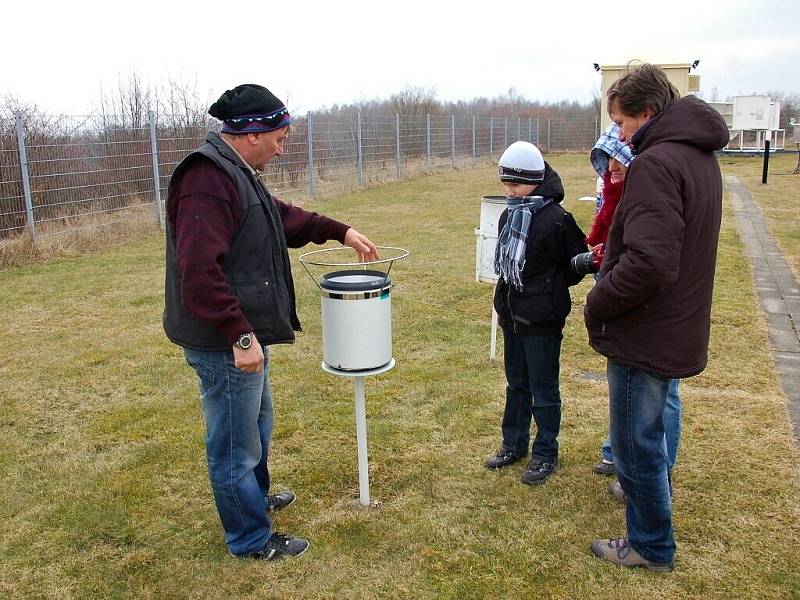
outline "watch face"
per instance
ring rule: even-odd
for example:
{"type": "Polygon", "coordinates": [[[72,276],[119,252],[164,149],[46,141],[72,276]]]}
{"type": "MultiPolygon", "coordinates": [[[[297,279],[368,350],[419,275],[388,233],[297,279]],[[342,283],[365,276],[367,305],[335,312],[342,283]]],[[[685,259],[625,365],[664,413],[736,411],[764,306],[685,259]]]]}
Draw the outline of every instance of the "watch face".
{"type": "Polygon", "coordinates": [[[243,349],[247,349],[251,346],[252,342],[252,338],[249,334],[245,334],[239,337],[238,343],[239,347],[243,349]]]}

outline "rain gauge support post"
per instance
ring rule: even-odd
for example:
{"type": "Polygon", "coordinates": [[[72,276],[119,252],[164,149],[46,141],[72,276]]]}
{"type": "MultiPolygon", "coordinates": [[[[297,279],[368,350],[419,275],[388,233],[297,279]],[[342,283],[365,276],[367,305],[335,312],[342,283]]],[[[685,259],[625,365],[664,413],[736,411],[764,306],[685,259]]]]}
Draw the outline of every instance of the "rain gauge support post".
{"type": "Polygon", "coordinates": [[[365,394],[363,377],[354,377],[356,426],[357,434],[358,462],[359,484],[359,495],[360,503],[365,506],[370,504],[368,463],[367,440],[365,394]]]}
{"type": "Polygon", "coordinates": [[[325,372],[339,376],[352,377],[354,385],[356,430],[358,461],[359,499],[360,504],[364,506],[370,506],[368,454],[366,414],[366,398],[364,381],[365,377],[389,371],[396,365],[394,359],[380,368],[361,373],[357,372],[348,372],[333,368],[323,361],[322,368],[325,372]]]}

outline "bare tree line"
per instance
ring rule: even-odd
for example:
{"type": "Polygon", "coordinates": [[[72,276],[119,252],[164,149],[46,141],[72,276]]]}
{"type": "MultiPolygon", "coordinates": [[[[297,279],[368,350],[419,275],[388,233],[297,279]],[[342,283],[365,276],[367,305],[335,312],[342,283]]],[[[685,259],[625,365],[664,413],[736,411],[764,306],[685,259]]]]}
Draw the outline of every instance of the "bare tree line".
{"type": "MultiPolygon", "coordinates": [[[[20,119],[27,149],[35,223],[60,223],[87,213],[107,213],[150,205],[157,212],[157,192],[165,192],[173,168],[219,123],[205,113],[211,100],[201,97],[195,82],[174,80],[158,90],[135,72],[112,87],[102,89],[96,113],[85,117],[49,115],[32,105],[10,96],[0,98],[0,239],[24,234],[27,218],[22,180],[15,115],[20,119]],[[151,126],[156,134],[159,177],[156,187],[152,151],[151,126]]],[[[320,187],[349,179],[357,168],[359,179],[394,177],[414,162],[430,167],[472,157],[497,158],[505,144],[520,138],[533,141],[545,150],[588,150],[596,139],[600,104],[599,95],[586,104],[574,101],[546,102],[527,99],[512,88],[496,97],[454,101],[439,100],[435,89],[409,86],[387,97],[325,107],[309,115],[297,115],[284,155],[270,164],[264,178],[277,192],[318,193],[320,187]]],[[[782,122],[796,114],[800,94],[770,93],[784,103],[782,122]]]]}

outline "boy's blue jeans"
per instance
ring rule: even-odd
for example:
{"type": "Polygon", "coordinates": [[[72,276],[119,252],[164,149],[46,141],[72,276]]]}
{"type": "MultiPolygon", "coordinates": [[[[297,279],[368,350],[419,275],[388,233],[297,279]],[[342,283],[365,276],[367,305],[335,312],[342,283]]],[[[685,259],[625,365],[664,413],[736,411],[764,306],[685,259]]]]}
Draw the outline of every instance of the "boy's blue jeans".
{"type": "Polygon", "coordinates": [[[504,328],[504,360],[507,382],[505,407],[502,425],[504,446],[521,454],[527,452],[530,441],[531,417],[535,421],[537,430],[532,449],[532,456],[546,462],[555,462],[558,456],[558,436],[560,428],[561,412],[561,402],[559,386],[559,363],[562,334],[542,335],[518,335],[504,328]]]}
{"type": "Polygon", "coordinates": [[[633,548],[646,559],[658,563],[672,563],[675,551],[668,477],[668,462],[664,439],[664,416],[669,379],[609,360],[607,364],[610,403],[611,439],[615,465],[619,480],[627,500],[626,514],[627,535],[633,548]]]}
{"type": "MultiPolygon", "coordinates": [[[[664,422],[665,440],[668,463],[668,468],[671,470],[676,463],[680,440],[681,432],[681,401],[679,393],[679,379],[670,379],[668,387],[666,404],[663,418],[664,422]]],[[[602,447],[602,456],[605,461],[613,463],[614,460],[609,433],[602,447]]]]}
{"type": "Polygon", "coordinates": [[[268,377],[268,348],[264,347],[264,367],[261,373],[248,373],[236,368],[232,351],[223,352],[203,351],[184,348],[185,358],[198,374],[202,396],[202,406],[206,427],[206,449],[209,475],[217,509],[225,532],[225,541],[232,555],[243,555],[262,550],[272,534],[271,522],[267,514],[267,494],[269,490],[268,453],[273,426],[273,408],[268,377]]]}

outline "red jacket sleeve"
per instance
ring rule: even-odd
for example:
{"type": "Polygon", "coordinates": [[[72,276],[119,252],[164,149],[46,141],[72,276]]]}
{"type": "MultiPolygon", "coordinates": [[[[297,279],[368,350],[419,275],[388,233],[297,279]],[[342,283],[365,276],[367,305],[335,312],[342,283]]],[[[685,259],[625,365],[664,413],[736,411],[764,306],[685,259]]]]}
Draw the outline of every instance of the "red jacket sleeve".
{"type": "Polygon", "coordinates": [[[350,226],[314,212],[310,212],[298,207],[285,203],[273,196],[281,218],[288,247],[299,248],[309,243],[322,244],[330,240],[336,240],[343,244],[345,235],[350,226]]]}

